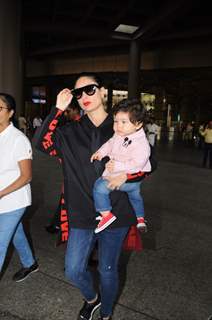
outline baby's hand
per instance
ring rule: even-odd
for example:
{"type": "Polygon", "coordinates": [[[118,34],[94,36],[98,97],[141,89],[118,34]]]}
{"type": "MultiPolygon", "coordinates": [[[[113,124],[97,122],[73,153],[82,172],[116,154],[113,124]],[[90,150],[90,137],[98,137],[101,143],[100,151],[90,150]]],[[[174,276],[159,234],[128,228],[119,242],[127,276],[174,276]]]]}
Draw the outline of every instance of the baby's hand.
{"type": "Polygon", "coordinates": [[[111,160],[107,162],[105,166],[109,173],[112,173],[114,170],[115,163],[114,160],[111,160]]]}
{"type": "Polygon", "coordinates": [[[95,160],[101,161],[102,158],[99,152],[95,152],[91,157],[90,161],[93,162],[95,160]]]}

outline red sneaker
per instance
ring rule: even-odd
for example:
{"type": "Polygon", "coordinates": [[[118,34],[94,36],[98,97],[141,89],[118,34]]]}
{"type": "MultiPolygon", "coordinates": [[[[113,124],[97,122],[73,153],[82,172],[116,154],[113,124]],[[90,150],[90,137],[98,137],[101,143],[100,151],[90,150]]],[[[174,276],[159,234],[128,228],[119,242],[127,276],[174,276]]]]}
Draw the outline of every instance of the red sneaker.
{"type": "Polygon", "coordinates": [[[146,228],[147,227],[145,221],[143,217],[138,217],[137,220],[137,228],[146,228]]]}
{"type": "Polygon", "coordinates": [[[107,227],[114,221],[116,220],[116,216],[115,216],[111,213],[108,214],[108,215],[104,217],[103,215],[102,218],[94,232],[97,233],[101,232],[102,231],[107,227]]]}

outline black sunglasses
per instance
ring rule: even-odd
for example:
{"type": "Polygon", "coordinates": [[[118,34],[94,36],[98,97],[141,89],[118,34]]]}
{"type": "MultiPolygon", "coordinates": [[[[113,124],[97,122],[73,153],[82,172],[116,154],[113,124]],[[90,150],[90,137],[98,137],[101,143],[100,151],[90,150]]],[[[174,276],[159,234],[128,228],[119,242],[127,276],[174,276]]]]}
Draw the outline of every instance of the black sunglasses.
{"type": "Polygon", "coordinates": [[[91,85],[87,85],[83,87],[77,89],[73,89],[71,92],[74,97],[78,100],[82,97],[84,91],[88,96],[91,96],[95,94],[96,90],[96,88],[100,89],[100,86],[96,84],[89,84],[91,85]]]}

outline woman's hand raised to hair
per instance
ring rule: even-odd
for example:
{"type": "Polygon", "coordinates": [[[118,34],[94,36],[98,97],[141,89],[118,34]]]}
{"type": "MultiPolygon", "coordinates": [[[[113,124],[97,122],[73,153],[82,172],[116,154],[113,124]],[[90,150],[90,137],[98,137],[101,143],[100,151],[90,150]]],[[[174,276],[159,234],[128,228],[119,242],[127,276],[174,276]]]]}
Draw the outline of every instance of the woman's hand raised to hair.
{"type": "Polygon", "coordinates": [[[66,88],[59,92],[58,96],[57,94],[56,108],[57,108],[63,111],[66,110],[66,109],[71,102],[71,101],[73,97],[72,93],[71,95],[71,90],[67,88],[66,88]]]}

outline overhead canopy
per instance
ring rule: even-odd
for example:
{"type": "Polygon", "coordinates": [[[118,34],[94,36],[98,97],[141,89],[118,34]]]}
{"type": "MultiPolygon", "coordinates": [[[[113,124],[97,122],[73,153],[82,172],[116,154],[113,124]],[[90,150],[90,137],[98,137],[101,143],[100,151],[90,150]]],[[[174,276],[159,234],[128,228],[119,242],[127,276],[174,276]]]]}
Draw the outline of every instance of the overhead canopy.
{"type": "Polygon", "coordinates": [[[142,46],[155,48],[154,47],[162,46],[172,42],[176,43],[204,41],[211,41],[212,31],[212,23],[210,5],[205,2],[194,0],[179,0],[175,1],[165,0],[150,0],[146,1],[140,0],[62,0],[22,0],[22,6],[23,12],[22,16],[24,37],[24,48],[26,57],[42,57],[70,53],[78,55],[86,50],[87,54],[109,52],[127,52],[129,46],[129,42],[133,39],[141,42],[142,46]],[[120,25],[124,25],[136,27],[134,33],[126,33],[114,30],[120,25]]]}

